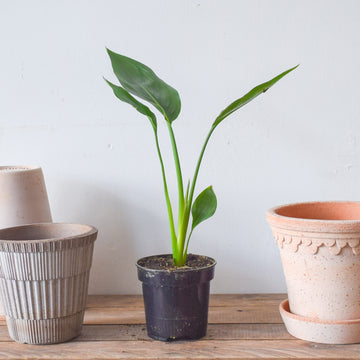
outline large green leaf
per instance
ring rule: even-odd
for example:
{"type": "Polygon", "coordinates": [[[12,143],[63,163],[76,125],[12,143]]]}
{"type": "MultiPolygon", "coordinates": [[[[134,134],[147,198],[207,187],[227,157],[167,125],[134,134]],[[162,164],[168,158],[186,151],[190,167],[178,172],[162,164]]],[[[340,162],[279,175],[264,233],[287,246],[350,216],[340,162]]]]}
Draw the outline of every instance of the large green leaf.
{"type": "Polygon", "coordinates": [[[116,97],[121,100],[131,105],[137,109],[141,114],[146,115],[149,119],[155,131],[157,130],[157,123],[156,118],[153,112],[146,106],[141,103],[132,96],[124,89],[123,88],[112,83],[106,79],[105,80],[107,83],[112,89],[116,97]]]}
{"type": "Polygon", "coordinates": [[[272,79],[264,83],[257,86],[250,91],[245,95],[239,99],[230,104],[227,108],[222,111],[213,124],[213,127],[215,127],[228,116],[237,110],[251,101],[259,95],[265,92],[272,86],[282,78],[289,73],[298,67],[298,65],[286,71],[285,71],[272,79]]]}
{"type": "Polygon", "coordinates": [[[193,219],[192,226],[192,230],[199,224],[205,220],[209,218],[215,213],[217,205],[217,199],[212,187],[212,185],[200,193],[194,202],[191,210],[193,219]]]}
{"type": "Polygon", "coordinates": [[[108,49],[107,50],[110,57],[114,73],[125,90],[147,101],[157,108],[165,117],[170,122],[174,121],[179,115],[181,107],[181,103],[179,95],[177,91],[162,80],[147,66],[131,58],[115,53],[108,49]]]}

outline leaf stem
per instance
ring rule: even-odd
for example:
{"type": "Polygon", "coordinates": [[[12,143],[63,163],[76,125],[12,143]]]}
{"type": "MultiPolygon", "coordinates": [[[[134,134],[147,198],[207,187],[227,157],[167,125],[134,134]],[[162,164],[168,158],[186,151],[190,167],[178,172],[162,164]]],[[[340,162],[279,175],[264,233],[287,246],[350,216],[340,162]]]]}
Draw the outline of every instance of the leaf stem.
{"type": "Polygon", "coordinates": [[[166,118],[168,127],[171,140],[175,165],[177,177],[178,192],[179,198],[179,204],[178,223],[178,227],[180,227],[182,221],[184,209],[185,201],[184,197],[183,182],[181,169],[179,157],[175,138],[171,124],[171,122],[167,120],[166,118]]]}
{"type": "Polygon", "coordinates": [[[203,157],[203,156],[209,140],[211,136],[217,125],[213,125],[210,130],[206,138],[200,153],[197,164],[195,170],[191,186],[189,196],[189,203],[192,204],[192,201],[195,187],[200,167],[203,157]]]}
{"type": "Polygon", "coordinates": [[[165,196],[167,207],[170,229],[172,245],[173,254],[174,258],[178,258],[179,254],[175,229],[173,217],[172,208],[167,185],[165,170],[161,153],[158,138],[157,132],[155,131],[154,130],[157,151],[160,162],[162,174],[164,189],[165,196]]]}
{"type": "Polygon", "coordinates": [[[191,230],[188,237],[185,249],[183,253],[183,257],[185,260],[186,263],[187,255],[188,247],[190,238],[193,232],[193,229],[191,229],[191,230]]]}
{"type": "Polygon", "coordinates": [[[186,248],[185,246],[186,235],[188,227],[190,214],[192,203],[194,191],[200,167],[206,147],[211,136],[217,125],[213,125],[210,130],[206,138],[203,146],[201,150],[200,154],[195,170],[194,176],[192,180],[191,187],[189,193],[187,197],[186,204],[181,224],[178,230],[178,237],[179,251],[179,255],[181,254],[181,261],[178,266],[183,265],[186,261],[188,244],[191,236],[193,231],[191,231],[187,240],[186,248]]]}

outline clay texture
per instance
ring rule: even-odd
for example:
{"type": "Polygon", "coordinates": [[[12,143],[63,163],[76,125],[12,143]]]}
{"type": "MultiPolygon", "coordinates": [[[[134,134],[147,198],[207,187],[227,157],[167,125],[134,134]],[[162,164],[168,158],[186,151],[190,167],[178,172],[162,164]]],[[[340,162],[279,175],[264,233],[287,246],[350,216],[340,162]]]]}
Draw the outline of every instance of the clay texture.
{"type": "Polygon", "coordinates": [[[37,344],[48,344],[61,342],[69,340],[80,334],[86,302],[90,267],[92,262],[93,247],[97,234],[97,230],[91,226],[74,224],[32,224],[0,230],[0,287],[9,333],[14,340],[22,343],[37,344]]]}
{"type": "Polygon", "coordinates": [[[294,336],[303,340],[328,344],[348,344],[360,342],[360,319],[358,320],[337,321],[321,320],[301,317],[290,312],[288,299],[280,304],[279,308],[281,316],[289,333],[294,336]]]}
{"type": "Polygon", "coordinates": [[[48,198],[42,169],[40,167],[22,166],[2,166],[0,169],[0,228],[32,223],[51,222],[52,220],[48,198]]]}
{"type": "Polygon", "coordinates": [[[325,320],[348,320],[360,318],[360,247],[360,203],[354,202],[316,202],[281,206],[268,211],[267,218],[270,224],[275,238],[279,246],[288,292],[290,308],[291,312],[304,317],[325,320]]]}

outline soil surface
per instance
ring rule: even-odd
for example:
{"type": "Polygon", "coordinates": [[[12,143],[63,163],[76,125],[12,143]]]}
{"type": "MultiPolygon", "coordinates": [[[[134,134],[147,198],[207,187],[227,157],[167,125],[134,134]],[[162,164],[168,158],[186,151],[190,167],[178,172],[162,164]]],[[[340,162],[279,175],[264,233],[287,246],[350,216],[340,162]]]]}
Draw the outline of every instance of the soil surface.
{"type": "Polygon", "coordinates": [[[157,255],[144,258],[139,260],[138,264],[143,267],[149,269],[158,270],[162,270],[171,271],[191,269],[191,270],[198,269],[213,265],[215,261],[208,257],[200,255],[188,254],[186,264],[181,267],[176,267],[173,263],[173,258],[170,254],[168,255],[157,255]]]}

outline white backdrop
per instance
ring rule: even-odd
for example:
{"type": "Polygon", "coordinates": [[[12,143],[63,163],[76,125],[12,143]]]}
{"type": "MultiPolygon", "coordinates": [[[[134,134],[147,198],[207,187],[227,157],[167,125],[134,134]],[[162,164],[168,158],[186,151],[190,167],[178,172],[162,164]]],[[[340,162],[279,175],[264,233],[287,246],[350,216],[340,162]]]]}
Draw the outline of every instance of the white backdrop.
{"type": "MultiPolygon", "coordinates": [[[[90,293],[121,294],[141,292],[134,264],[140,256],[170,252],[169,233],[159,165],[150,124],[130,107],[116,100],[101,76],[114,80],[105,47],[142,61],[178,90],[182,99],[182,113],[174,124],[185,178],[190,177],[205,136],[213,120],[223,108],[254,86],[299,63],[300,67],[266,93],[226,120],[216,131],[209,145],[200,173],[197,191],[212,184],[218,197],[218,210],[214,217],[197,228],[190,243],[190,251],[215,257],[218,263],[212,292],[283,292],[285,287],[279,256],[265,217],[265,210],[275,205],[300,201],[342,199],[360,199],[360,103],[359,98],[360,70],[360,1],[301,0],[243,1],[229,0],[207,1],[203,0],[61,1],[32,1],[0,0],[0,160],[2,165],[37,164],[43,166],[54,220],[59,221],[90,223],[99,228],[90,287],[90,293]]],[[[161,120],[160,136],[172,189],[176,201],[175,177],[167,132],[161,120]]]]}

